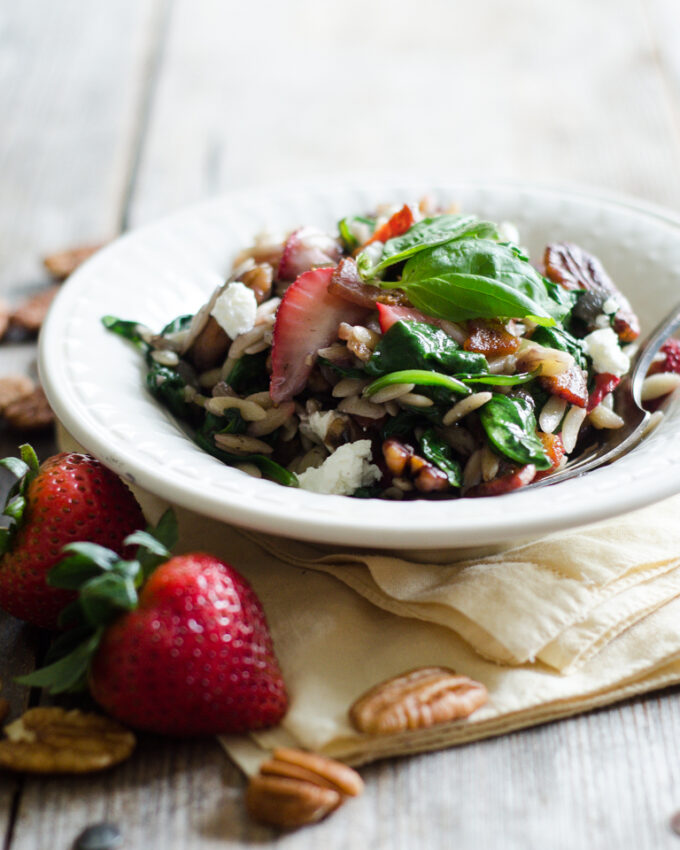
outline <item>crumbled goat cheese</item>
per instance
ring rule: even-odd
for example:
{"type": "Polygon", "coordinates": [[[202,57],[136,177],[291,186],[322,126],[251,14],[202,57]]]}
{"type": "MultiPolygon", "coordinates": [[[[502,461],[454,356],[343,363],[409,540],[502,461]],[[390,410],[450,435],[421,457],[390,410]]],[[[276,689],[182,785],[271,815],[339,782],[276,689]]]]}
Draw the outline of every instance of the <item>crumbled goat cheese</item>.
{"type": "Polygon", "coordinates": [[[325,494],[351,495],[360,487],[369,485],[381,478],[381,470],[375,465],[370,463],[371,453],[371,440],[360,440],[342,445],[326,459],[320,467],[308,469],[298,476],[300,487],[308,491],[325,494]]]}
{"type": "Polygon", "coordinates": [[[502,221],[497,228],[500,239],[503,242],[510,242],[516,245],[519,245],[520,235],[519,237],[519,232],[515,224],[509,221],[502,221]]]}
{"type": "Polygon", "coordinates": [[[600,373],[606,372],[620,377],[628,371],[630,364],[629,357],[620,348],[617,335],[610,326],[595,331],[586,336],[583,340],[586,351],[592,359],[595,372],[600,373]]]}
{"type": "Polygon", "coordinates": [[[251,330],[255,323],[257,303],[254,291],[240,282],[232,282],[217,299],[210,313],[226,333],[233,340],[238,336],[251,330]]]}
{"type": "Polygon", "coordinates": [[[604,314],[610,315],[614,314],[618,311],[619,307],[618,301],[615,297],[611,296],[605,300],[602,309],[604,314]]]}
{"type": "Polygon", "coordinates": [[[323,444],[325,439],[328,428],[334,417],[336,415],[334,411],[315,411],[310,414],[308,419],[306,432],[308,436],[316,442],[323,444]]]}

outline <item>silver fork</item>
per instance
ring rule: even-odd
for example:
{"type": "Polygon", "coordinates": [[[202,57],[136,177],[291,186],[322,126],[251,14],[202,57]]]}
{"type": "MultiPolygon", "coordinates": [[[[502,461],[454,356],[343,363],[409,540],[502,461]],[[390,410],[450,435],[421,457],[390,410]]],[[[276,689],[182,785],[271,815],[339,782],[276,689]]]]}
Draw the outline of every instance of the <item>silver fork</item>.
{"type": "Polygon", "coordinates": [[[680,304],[678,304],[647,338],[638,350],[630,372],[618,392],[618,411],[625,421],[625,425],[610,432],[611,436],[605,442],[587,449],[580,457],[570,462],[561,470],[527,486],[538,487],[549,485],[571,478],[580,476],[593,469],[612,462],[633,449],[642,438],[649,427],[652,415],[643,408],[641,398],[642,385],[653,360],[663,343],[680,328],[680,304]]]}

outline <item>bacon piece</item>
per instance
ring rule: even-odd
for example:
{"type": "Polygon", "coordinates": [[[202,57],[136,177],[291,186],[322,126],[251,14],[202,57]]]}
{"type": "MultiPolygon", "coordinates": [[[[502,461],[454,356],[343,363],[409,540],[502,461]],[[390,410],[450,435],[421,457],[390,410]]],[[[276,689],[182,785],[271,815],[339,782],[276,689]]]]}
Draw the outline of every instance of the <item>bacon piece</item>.
{"type": "Polygon", "coordinates": [[[399,211],[393,214],[389,220],[375,231],[371,237],[362,248],[376,241],[386,242],[387,240],[401,235],[407,231],[413,224],[415,220],[411,209],[409,205],[405,204],[399,211]]]}
{"type": "Polygon", "coordinates": [[[521,340],[507,331],[500,322],[477,319],[468,322],[469,337],[465,341],[463,346],[465,350],[490,356],[508,355],[517,352],[521,340]]]}
{"type": "Polygon", "coordinates": [[[595,376],[595,385],[593,390],[588,399],[586,408],[587,412],[591,412],[602,401],[604,397],[615,389],[620,382],[621,378],[609,373],[600,373],[595,376]]]}
{"type": "Polygon", "coordinates": [[[537,472],[534,480],[538,481],[556,470],[565,454],[564,446],[560,435],[538,432],[538,435],[542,442],[545,450],[552,464],[549,469],[537,472]]]}
{"type": "Polygon", "coordinates": [[[328,291],[347,301],[369,309],[375,309],[378,303],[395,304],[408,303],[404,293],[396,289],[389,289],[385,290],[377,286],[370,285],[363,282],[358,273],[355,261],[351,258],[343,258],[334,271],[328,291]]]}
{"type": "Polygon", "coordinates": [[[488,482],[483,482],[470,489],[467,493],[467,497],[481,497],[502,495],[530,484],[536,478],[536,468],[533,464],[529,464],[522,467],[516,468],[502,476],[488,482]]]}
{"type": "Polygon", "coordinates": [[[539,378],[541,385],[550,393],[566,400],[570,403],[583,408],[587,406],[588,396],[586,373],[577,366],[573,365],[568,371],[556,376],[547,376],[539,378]]]}
{"type": "Polygon", "coordinates": [[[622,342],[631,342],[639,336],[640,330],[639,320],[628,301],[611,279],[598,259],[575,244],[569,243],[556,243],[546,246],[544,257],[546,276],[553,282],[568,290],[584,289],[598,294],[612,296],[618,303],[619,308],[616,313],[613,322],[613,328],[622,342]]]}

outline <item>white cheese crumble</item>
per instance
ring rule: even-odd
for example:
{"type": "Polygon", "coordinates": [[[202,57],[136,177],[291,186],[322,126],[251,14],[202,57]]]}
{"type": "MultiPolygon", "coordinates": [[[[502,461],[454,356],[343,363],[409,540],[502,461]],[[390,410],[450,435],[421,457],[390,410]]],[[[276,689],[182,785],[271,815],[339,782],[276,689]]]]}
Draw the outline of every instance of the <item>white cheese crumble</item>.
{"type": "Polygon", "coordinates": [[[605,300],[602,309],[604,314],[611,315],[616,313],[619,309],[619,305],[618,301],[615,297],[611,296],[605,300]]]}
{"type": "Polygon", "coordinates": [[[328,428],[335,415],[334,411],[315,411],[310,414],[307,424],[309,432],[309,436],[317,442],[324,443],[328,428]]]}
{"type": "Polygon", "coordinates": [[[211,314],[229,337],[233,340],[241,334],[251,330],[254,326],[256,315],[257,303],[254,291],[240,282],[232,282],[217,299],[212,309],[211,314]]]}
{"type": "Polygon", "coordinates": [[[308,491],[325,494],[351,495],[360,487],[369,485],[381,478],[381,470],[375,465],[370,463],[371,455],[371,440],[360,440],[342,445],[326,459],[320,467],[308,469],[298,476],[300,487],[308,491]]]}
{"type": "Polygon", "coordinates": [[[592,359],[595,372],[600,373],[606,372],[621,377],[628,371],[630,364],[629,357],[620,348],[617,335],[610,326],[594,331],[585,337],[583,341],[586,351],[592,359]]]}

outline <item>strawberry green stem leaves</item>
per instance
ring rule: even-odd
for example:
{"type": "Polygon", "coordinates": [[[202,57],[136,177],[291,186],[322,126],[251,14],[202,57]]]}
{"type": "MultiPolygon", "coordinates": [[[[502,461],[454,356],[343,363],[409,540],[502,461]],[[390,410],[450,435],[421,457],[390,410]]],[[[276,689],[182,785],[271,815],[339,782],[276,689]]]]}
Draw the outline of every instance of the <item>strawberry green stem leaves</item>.
{"type": "Polygon", "coordinates": [[[138,604],[138,590],[156,567],[170,557],[170,549],[177,541],[177,522],[173,510],[168,510],[161,518],[155,528],[135,532],[124,539],[127,546],[138,544],[137,557],[132,560],[121,559],[115,552],[97,544],[82,542],[69,544],[62,549],[66,556],[48,573],[48,582],[51,586],[78,591],[78,599],[63,610],[59,621],[60,625],[69,627],[69,631],[56,640],[49,654],[49,659],[57,659],[46,667],[18,680],[21,684],[46,688],[53,694],[85,688],[90,661],[96,652],[105,629],[124,612],[134,610],[138,604]]]}
{"type": "Polygon", "coordinates": [[[15,535],[21,523],[26,505],[26,490],[39,471],[39,461],[33,448],[28,444],[22,444],[19,448],[21,458],[9,457],[0,460],[0,466],[12,473],[17,479],[9,492],[3,514],[11,518],[11,522],[8,527],[0,529],[0,556],[10,549],[15,535]]]}

